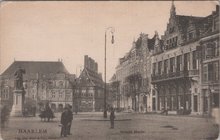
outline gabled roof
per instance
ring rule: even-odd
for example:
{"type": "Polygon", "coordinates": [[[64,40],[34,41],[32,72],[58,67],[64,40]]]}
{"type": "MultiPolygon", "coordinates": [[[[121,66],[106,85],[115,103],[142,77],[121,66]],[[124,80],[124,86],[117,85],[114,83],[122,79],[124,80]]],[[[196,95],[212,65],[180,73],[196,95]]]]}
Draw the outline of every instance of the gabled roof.
{"type": "Polygon", "coordinates": [[[180,15],[176,15],[176,17],[178,24],[179,28],[182,28],[183,30],[187,28],[188,28],[190,22],[194,24],[198,24],[199,23],[203,20],[205,19],[205,17],[201,17],[191,16],[180,15]]]}
{"type": "Polygon", "coordinates": [[[103,85],[103,81],[101,75],[87,68],[84,68],[79,77],[80,80],[79,81],[80,85],[83,86],[98,86],[102,87],[103,85]]]}
{"type": "Polygon", "coordinates": [[[27,74],[40,73],[46,74],[55,73],[62,73],[69,74],[69,73],[66,69],[63,63],[59,61],[15,61],[0,75],[13,75],[16,70],[20,67],[23,69],[25,69],[25,73],[27,74]]]}

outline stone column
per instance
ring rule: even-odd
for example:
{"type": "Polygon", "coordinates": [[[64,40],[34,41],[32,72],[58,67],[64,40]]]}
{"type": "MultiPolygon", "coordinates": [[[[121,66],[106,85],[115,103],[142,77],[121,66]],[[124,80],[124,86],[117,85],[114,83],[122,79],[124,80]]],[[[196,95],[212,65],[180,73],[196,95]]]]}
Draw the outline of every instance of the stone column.
{"type": "Polygon", "coordinates": [[[13,97],[13,103],[12,110],[10,115],[13,116],[20,117],[18,116],[23,116],[22,112],[23,106],[23,100],[22,95],[24,91],[22,90],[14,90],[13,93],[14,94],[13,97]]]}

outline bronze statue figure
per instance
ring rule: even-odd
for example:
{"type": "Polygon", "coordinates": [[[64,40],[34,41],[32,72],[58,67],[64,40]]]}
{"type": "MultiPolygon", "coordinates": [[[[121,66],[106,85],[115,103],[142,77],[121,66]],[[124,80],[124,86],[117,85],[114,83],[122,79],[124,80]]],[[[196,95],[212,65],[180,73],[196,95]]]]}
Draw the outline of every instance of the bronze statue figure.
{"type": "Polygon", "coordinates": [[[15,71],[14,75],[15,79],[15,89],[18,90],[22,90],[23,88],[23,74],[25,74],[25,70],[20,67],[15,71]]]}

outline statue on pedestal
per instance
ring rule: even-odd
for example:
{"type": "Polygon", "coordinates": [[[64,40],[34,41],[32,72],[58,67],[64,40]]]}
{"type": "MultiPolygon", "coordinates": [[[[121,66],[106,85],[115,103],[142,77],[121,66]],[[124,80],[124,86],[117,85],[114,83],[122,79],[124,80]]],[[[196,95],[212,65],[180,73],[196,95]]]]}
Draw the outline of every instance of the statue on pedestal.
{"type": "Polygon", "coordinates": [[[23,84],[23,74],[25,74],[25,70],[20,67],[15,71],[14,76],[14,89],[13,93],[14,93],[12,110],[11,112],[11,116],[24,116],[22,115],[23,109],[25,95],[25,92],[23,84]]]}
{"type": "Polygon", "coordinates": [[[25,74],[25,70],[20,67],[15,71],[14,75],[15,79],[15,90],[23,90],[23,74],[25,74]]]}

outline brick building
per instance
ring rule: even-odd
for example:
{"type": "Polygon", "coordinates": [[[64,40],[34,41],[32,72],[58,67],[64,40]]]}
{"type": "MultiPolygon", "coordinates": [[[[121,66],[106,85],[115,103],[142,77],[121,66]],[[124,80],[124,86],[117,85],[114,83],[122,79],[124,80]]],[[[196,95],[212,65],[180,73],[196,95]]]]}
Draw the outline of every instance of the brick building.
{"type": "Polygon", "coordinates": [[[220,98],[219,93],[220,95],[220,65],[220,57],[219,36],[220,38],[219,29],[219,6],[216,6],[216,11],[214,11],[210,16],[206,17],[209,18],[211,22],[212,26],[209,27],[210,31],[206,34],[200,39],[200,45],[198,48],[199,52],[200,50],[201,70],[201,109],[202,113],[206,114],[210,114],[211,113],[211,109],[215,107],[220,107],[220,103],[219,102],[220,98]]]}
{"type": "Polygon", "coordinates": [[[66,69],[62,62],[61,61],[55,62],[33,61],[14,61],[1,75],[1,80],[0,78],[1,84],[1,91],[0,89],[1,95],[1,103],[3,104],[7,104],[11,106],[13,102],[14,77],[14,73],[17,69],[19,67],[24,68],[26,73],[23,76],[25,92],[25,102],[31,101],[33,103],[39,107],[45,103],[45,102],[49,102],[51,106],[54,110],[61,111],[63,107],[67,104],[72,104],[72,93],[73,93],[71,81],[75,81],[72,79],[75,79],[75,75],[71,75],[66,69]]]}
{"type": "Polygon", "coordinates": [[[150,70],[151,65],[150,52],[153,45],[154,45],[155,37],[151,39],[148,38],[148,35],[141,33],[139,38],[135,41],[133,42],[132,47],[130,50],[124,57],[119,59],[119,63],[116,68],[116,76],[115,81],[111,82],[116,83],[119,85],[119,90],[120,108],[125,109],[131,109],[135,111],[144,111],[148,110],[148,111],[152,110],[152,98],[150,82],[151,78],[150,77],[151,68],[150,70]]]}
{"type": "MultiPolygon", "coordinates": [[[[205,17],[201,17],[178,15],[176,13],[176,9],[174,3],[172,2],[169,21],[167,25],[167,28],[164,34],[161,38],[157,37],[157,42],[156,40],[152,57],[152,84],[157,97],[156,103],[156,107],[157,111],[161,110],[164,108],[168,110],[178,112],[182,107],[186,113],[202,114],[203,108],[204,103],[202,94],[201,79],[201,75],[206,69],[200,67],[205,63],[205,61],[201,62],[199,56],[200,52],[200,48],[202,47],[204,51],[206,50],[203,46],[200,46],[201,42],[205,45],[204,41],[204,37],[209,36],[213,39],[212,34],[215,34],[216,39],[208,40],[212,42],[217,42],[219,35],[219,31],[212,32],[213,25],[217,26],[219,16],[215,16],[218,11],[218,5],[215,12],[205,17]]],[[[216,50],[219,50],[219,45],[216,44],[216,50]]],[[[216,61],[216,70],[218,66],[216,61]]],[[[219,55],[217,56],[219,60],[219,55]]]]}
{"type": "Polygon", "coordinates": [[[83,111],[81,112],[99,111],[103,110],[104,102],[104,82],[103,82],[101,73],[98,73],[98,64],[91,58],[87,56],[89,55],[85,55],[84,58],[84,67],[80,75],[77,79],[75,87],[76,92],[74,94],[74,101],[73,99],[74,104],[73,106],[74,110],[83,111]]]}

